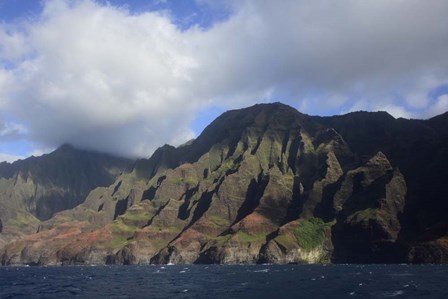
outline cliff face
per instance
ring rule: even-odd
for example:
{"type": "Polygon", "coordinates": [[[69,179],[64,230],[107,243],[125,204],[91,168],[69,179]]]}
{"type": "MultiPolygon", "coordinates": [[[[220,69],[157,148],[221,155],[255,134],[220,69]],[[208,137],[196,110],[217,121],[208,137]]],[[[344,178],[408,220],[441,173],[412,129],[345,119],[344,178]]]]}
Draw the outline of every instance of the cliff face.
{"type": "Polygon", "coordinates": [[[442,120],[416,121],[397,120],[384,113],[354,113],[338,117],[309,117],[290,107],[276,103],[227,112],[214,121],[196,140],[187,145],[177,148],[166,145],[155,152],[151,158],[137,161],[132,171],[123,173],[108,187],[96,188],[75,208],[62,211],[40,224],[39,232],[16,240],[7,245],[0,253],[1,264],[52,264],[113,263],[124,264],[147,263],[242,263],[393,262],[442,260],[440,251],[445,249],[444,230],[448,221],[438,216],[448,203],[436,202],[435,196],[444,194],[438,179],[428,186],[420,182],[431,181],[431,170],[446,172],[446,157],[441,156],[446,145],[445,131],[439,128],[446,122],[442,120]],[[431,150],[436,152],[443,166],[432,161],[431,150]],[[420,175],[415,173],[417,166],[426,166],[420,175]],[[427,200],[436,206],[420,208],[427,200]],[[422,159],[412,166],[413,159],[422,159]],[[436,215],[433,219],[424,213],[436,215]]]}
{"type": "Polygon", "coordinates": [[[10,163],[0,163],[0,224],[0,240],[4,242],[21,235],[36,232],[41,221],[49,219],[56,213],[60,211],[73,208],[83,202],[90,191],[99,186],[107,186],[114,182],[117,176],[131,165],[131,161],[102,154],[78,150],[69,145],[64,145],[52,153],[38,158],[34,157],[10,163]]]}

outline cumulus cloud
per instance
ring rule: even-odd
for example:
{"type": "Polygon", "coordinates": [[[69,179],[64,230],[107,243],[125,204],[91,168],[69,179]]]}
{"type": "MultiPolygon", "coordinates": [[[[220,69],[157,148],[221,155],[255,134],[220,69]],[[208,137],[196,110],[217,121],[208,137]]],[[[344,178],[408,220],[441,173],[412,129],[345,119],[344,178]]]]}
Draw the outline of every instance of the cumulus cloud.
{"type": "Polygon", "coordinates": [[[9,139],[14,139],[26,133],[27,131],[25,127],[21,124],[6,122],[0,120],[0,136],[2,140],[9,139]]]}
{"type": "MultiPolygon", "coordinates": [[[[199,26],[180,29],[166,12],[131,13],[125,9],[97,3],[91,0],[46,0],[42,15],[27,22],[0,27],[0,114],[13,115],[26,129],[28,138],[41,148],[68,142],[86,148],[133,156],[147,156],[158,146],[164,143],[178,144],[194,136],[189,126],[196,113],[212,106],[236,108],[262,101],[282,100],[301,108],[307,113],[327,114],[359,107],[368,110],[386,109],[396,116],[425,116],[433,110],[428,93],[438,87],[448,84],[448,26],[448,2],[444,0],[418,0],[396,1],[383,0],[361,1],[352,0],[284,1],[233,1],[230,17],[205,29],[199,26]]],[[[207,0],[200,0],[201,5],[209,5],[207,0]]]]}
{"type": "Polygon", "coordinates": [[[19,59],[22,55],[28,51],[26,42],[23,35],[19,33],[13,31],[8,33],[8,29],[0,27],[0,40],[2,41],[0,45],[0,57],[6,60],[13,61],[19,59]]]}
{"type": "Polygon", "coordinates": [[[185,85],[192,80],[187,71],[194,66],[194,60],[183,54],[183,36],[168,19],[155,13],[133,16],[122,10],[108,6],[101,6],[90,1],[81,1],[74,4],[64,1],[47,1],[41,18],[27,28],[26,38],[33,50],[30,58],[26,59],[13,70],[17,86],[21,86],[9,103],[10,111],[24,121],[30,129],[30,137],[43,145],[70,142],[83,147],[123,154],[146,155],[158,144],[165,142],[178,142],[193,135],[187,125],[191,119],[195,103],[184,105],[185,85]]]}

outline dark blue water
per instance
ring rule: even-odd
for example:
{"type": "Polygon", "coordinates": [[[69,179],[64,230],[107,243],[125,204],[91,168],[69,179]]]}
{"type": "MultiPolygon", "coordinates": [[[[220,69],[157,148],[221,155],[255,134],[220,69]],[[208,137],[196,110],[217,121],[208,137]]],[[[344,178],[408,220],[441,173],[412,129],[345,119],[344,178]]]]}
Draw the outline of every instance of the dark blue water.
{"type": "Polygon", "coordinates": [[[394,298],[448,298],[448,266],[438,265],[412,266],[408,265],[255,265],[251,266],[241,265],[226,266],[214,265],[162,266],[151,266],[46,267],[0,267],[0,298],[258,298],[394,298]]]}

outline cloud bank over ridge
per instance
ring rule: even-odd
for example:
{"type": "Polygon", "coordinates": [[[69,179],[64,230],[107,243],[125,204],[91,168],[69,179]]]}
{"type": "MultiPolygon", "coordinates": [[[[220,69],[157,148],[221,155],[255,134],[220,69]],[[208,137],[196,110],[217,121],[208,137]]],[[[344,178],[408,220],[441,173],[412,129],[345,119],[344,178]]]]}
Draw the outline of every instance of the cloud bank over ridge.
{"type": "MultiPolygon", "coordinates": [[[[209,107],[238,108],[259,102],[281,100],[309,114],[335,114],[355,110],[385,110],[397,117],[429,117],[448,110],[448,17],[448,2],[443,0],[371,1],[340,0],[296,1],[239,1],[227,2],[232,13],[229,17],[205,28],[194,25],[188,28],[179,28],[169,11],[153,11],[131,12],[126,8],[85,0],[46,0],[41,14],[31,18],[0,24],[0,144],[16,139],[28,140],[38,149],[51,148],[68,141],[80,147],[129,156],[148,156],[158,146],[165,143],[179,144],[195,136],[189,124],[209,107]]],[[[201,0],[199,5],[211,5],[201,0]]]]}

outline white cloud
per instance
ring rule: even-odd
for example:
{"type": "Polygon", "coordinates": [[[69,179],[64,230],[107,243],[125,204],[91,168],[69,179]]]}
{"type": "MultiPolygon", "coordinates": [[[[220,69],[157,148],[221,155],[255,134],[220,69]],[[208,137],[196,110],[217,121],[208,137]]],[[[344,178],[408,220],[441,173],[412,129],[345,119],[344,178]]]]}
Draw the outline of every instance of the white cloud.
{"type": "Polygon", "coordinates": [[[28,51],[27,44],[23,35],[18,32],[10,31],[4,26],[0,25],[0,58],[11,61],[15,61],[18,59],[28,51]]]}
{"type": "Polygon", "coordinates": [[[14,84],[14,80],[12,74],[8,71],[4,70],[0,68],[0,111],[5,110],[9,101],[11,94],[15,88],[14,84]]]}
{"type": "Polygon", "coordinates": [[[165,18],[157,14],[128,15],[126,11],[98,5],[86,0],[70,7],[65,1],[48,1],[41,20],[28,29],[27,39],[36,53],[35,58],[24,61],[16,70],[16,84],[24,87],[19,92],[15,103],[10,103],[15,109],[14,114],[27,121],[34,139],[42,144],[53,144],[72,142],[82,147],[105,150],[123,154],[147,155],[160,143],[191,137],[192,133],[186,128],[194,105],[184,105],[186,85],[192,80],[189,76],[189,69],[194,67],[194,60],[184,54],[183,38],[178,30],[165,18]]]}
{"type": "Polygon", "coordinates": [[[393,105],[387,105],[387,106],[379,108],[380,109],[374,109],[377,111],[386,111],[394,117],[397,118],[405,118],[409,119],[413,118],[413,114],[409,112],[404,108],[399,106],[393,105]]]}
{"type": "Polygon", "coordinates": [[[403,107],[398,105],[390,104],[382,105],[382,102],[379,103],[374,101],[361,100],[354,103],[349,109],[341,111],[341,114],[358,111],[386,111],[391,115],[396,118],[405,118],[409,119],[415,117],[414,114],[408,111],[403,107]]]}
{"type": "Polygon", "coordinates": [[[27,129],[21,124],[10,122],[5,122],[0,120],[0,141],[4,140],[8,138],[14,138],[19,137],[27,133],[27,129]]]}
{"type": "Polygon", "coordinates": [[[211,105],[234,108],[269,100],[278,94],[286,94],[290,102],[310,113],[327,113],[362,106],[369,110],[386,109],[395,116],[410,116],[409,109],[421,109],[420,117],[431,109],[427,95],[430,90],[448,82],[448,23],[448,2],[444,0],[418,0],[396,1],[382,0],[360,1],[355,0],[283,1],[231,1],[233,14],[229,19],[216,24],[206,30],[194,26],[187,30],[177,28],[166,13],[149,12],[131,15],[126,9],[100,5],[90,0],[47,0],[41,17],[16,27],[0,30],[0,56],[0,62],[5,62],[10,66],[0,70],[0,114],[12,115],[28,129],[30,138],[41,148],[53,147],[67,141],[82,147],[129,155],[147,156],[162,143],[180,143],[194,136],[189,126],[196,113],[211,105]]]}
{"type": "Polygon", "coordinates": [[[354,103],[349,109],[341,111],[341,114],[358,111],[386,111],[395,118],[405,118],[410,119],[415,117],[414,113],[408,111],[402,106],[391,104],[381,105],[385,102],[378,102],[372,101],[362,100],[354,103]]]}
{"type": "Polygon", "coordinates": [[[12,155],[3,153],[0,152],[0,163],[3,162],[7,162],[11,163],[20,159],[25,159],[25,157],[16,155],[12,155]]]}
{"type": "Polygon", "coordinates": [[[448,94],[444,94],[444,95],[439,96],[436,101],[427,111],[425,117],[428,118],[441,114],[448,111],[448,94]]]}

